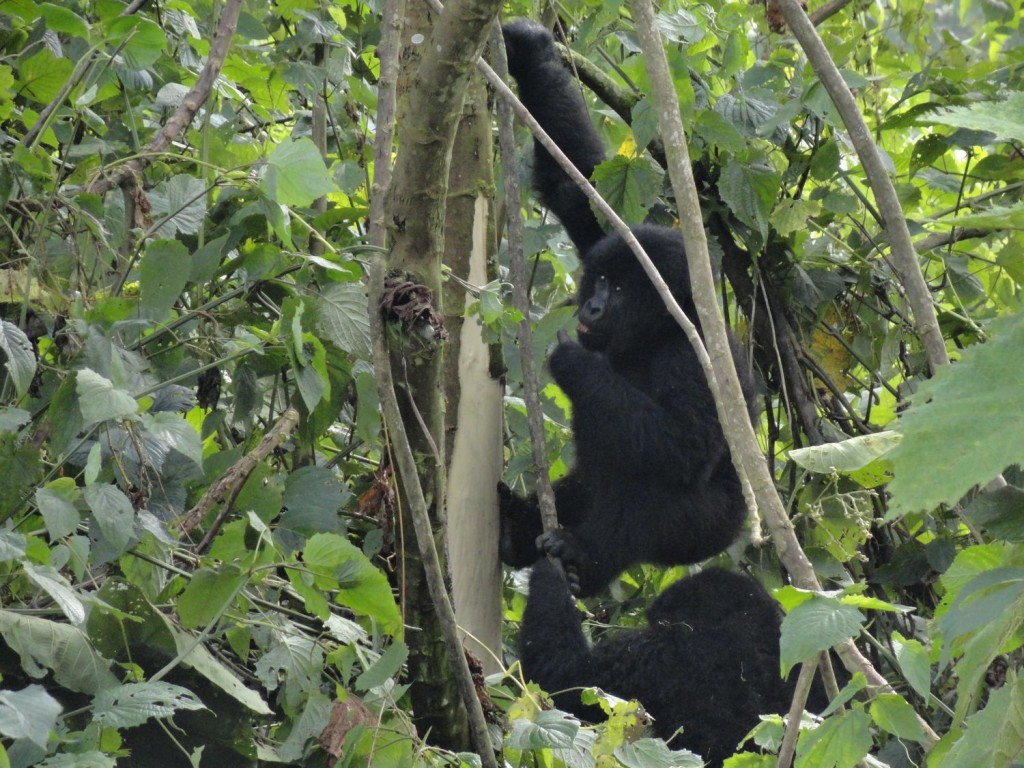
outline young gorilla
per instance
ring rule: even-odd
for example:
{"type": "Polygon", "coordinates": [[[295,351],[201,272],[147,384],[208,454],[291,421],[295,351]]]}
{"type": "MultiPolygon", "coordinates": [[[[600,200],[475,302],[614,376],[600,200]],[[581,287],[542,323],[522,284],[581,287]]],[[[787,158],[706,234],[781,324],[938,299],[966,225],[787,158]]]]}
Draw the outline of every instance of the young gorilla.
{"type": "MultiPolygon", "coordinates": [[[[579,290],[579,344],[562,337],[548,364],[553,378],[572,401],[576,467],[555,487],[557,512],[562,529],[542,535],[536,498],[521,499],[501,485],[502,559],[513,567],[529,566],[542,554],[558,557],[564,563],[572,592],[583,595],[594,594],[627,567],[635,563],[684,564],[700,561],[723,551],[736,538],[745,516],[745,505],[705,376],[685,335],[665,309],[653,285],[619,235],[603,233],[585,197],[539,144],[535,145],[534,182],[544,203],[558,216],[579,251],[583,267],[579,290]]],[[[585,176],[603,159],[603,150],[577,88],[558,56],[550,32],[533,22],[515,21],[504,26],[510,73],[517,79],[521,100],[585,176]]],[[[639,225],[633,230],[687,316],[696,322],[681,234],[676,229],[639,225]]],[[[752,384],[744,379],[744,389],[750,403],[752,384]]],[[[745,374],[734,343],[738,371],[745,374]]]]}
{"type": "MultiPolygon", "coordinates": [[[[668,740],[681,727],[682,733],[671,740],[671,746],[688,748],[715,766],[734,753],[743,737],[758,723],[758,714],[785,713],[792,697],[793,683],[783,682],[779,675],[779,610],[774,600],[755,579],[715,568],[683,579],[667,588],[647,610],[649,628],[622,630],[590,647],[581,629],[580,618],[558,563],[540,558],[533,567],[528,598],[520,633],[520,659],[524,675],[553,695],[557,707],[589,720],[603,720],[599,708],[581,705],[579,688],[594,686],[621,698],[639,700],[654,720],[654,734],[668,740]]],[[[815,705],[825,705],[818,695],[815,705]]]]}

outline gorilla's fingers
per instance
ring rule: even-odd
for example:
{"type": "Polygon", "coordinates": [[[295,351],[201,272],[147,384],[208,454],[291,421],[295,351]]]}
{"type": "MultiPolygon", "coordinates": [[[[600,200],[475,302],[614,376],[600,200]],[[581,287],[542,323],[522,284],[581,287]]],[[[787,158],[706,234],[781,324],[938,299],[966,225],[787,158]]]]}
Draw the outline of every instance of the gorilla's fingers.
{"type": "Polygon", "coordinates": [[[563,329],[557,331],[556,337],[559,343],[571,343],[572,340],[568,333],[563,329]]]}

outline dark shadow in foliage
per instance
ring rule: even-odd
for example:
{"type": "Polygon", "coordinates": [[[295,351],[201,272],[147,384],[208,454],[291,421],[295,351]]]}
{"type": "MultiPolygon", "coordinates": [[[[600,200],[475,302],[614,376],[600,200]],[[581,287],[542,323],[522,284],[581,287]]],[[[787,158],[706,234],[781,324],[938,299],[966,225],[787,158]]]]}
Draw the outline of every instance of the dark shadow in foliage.
{"type": "MultiPolygon", "coordinates": [[[[549,360],[551,375],[572,401],[576,466],[555,488],[557,513],[562,529],[541,535],[541,522],[535,498],[521,499],[502,486],[502,559],[513,568],[531,565],[541,552],[562,560],[574,594],[593,595],[624,569],[636,563],[688,564],[719,554],[736,539],[745,518],[745,503],[707,383],[694,351],[620,235],[603,233],[586,199],[540,144],[535,146],[534,183],[544,203],[558,216],[580,253],[583,269],[578,298],[579,343],[563,338],[549,360]]],[[[517,79],[521,100],[585,176],[605,157],[577,86],[557,55],[550,33],[538,24],[518,20],[504,26],[510,73],[517,79]]],[[[681,234],[676,229],[646,225],[633,229],[687,316],[696,322],[681,234]]],[[[753,386],[735,341],[732,348],[748,402],[753,405],[753,386]]]]}
{"type": "MultiPolygon", "coordinates": [[[[758,723],[760,714],[784,713],[790,704],[794,682],[780,679],[779,643],[780,611],[775,601],[754,578],[713,568],[670,585],[647,610],[649,628],[614,631],[591,647],[586,638],[564,575],[557,561],[541,559],[534,565],[520,636],[520,659],[525,676],[553,695],[556,706],[589,721],[604,719],[599,707],[581,705],[580,688],[595,687],[624,699],[638,699],[654,720],[653,731],[676,748],[688,748],[716,766],[734,753],[741,740],[758,723]]],[[[826,705],[821,688],[813,690],[809,708],[819,711],[826,705]]]]}

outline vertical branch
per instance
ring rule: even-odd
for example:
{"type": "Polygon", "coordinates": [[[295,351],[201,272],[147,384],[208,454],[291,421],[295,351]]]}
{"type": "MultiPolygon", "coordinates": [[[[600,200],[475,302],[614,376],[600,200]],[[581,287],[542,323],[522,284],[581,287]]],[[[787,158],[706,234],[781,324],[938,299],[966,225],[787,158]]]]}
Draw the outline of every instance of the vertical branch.
{"type": "Polygon", "coordinates": [[[797,0],[776,0],[786,22],[798,41],[815,73],[828,93],[846,128],[873,191],[891,249],[893,265],[907,296],[913,315],[917,333],[921,339],[931,374],[949,361],[944,342],[927,285],[924,279],[897,194],[867,125],[857,106],[853,96],[824,45],[813,24],[797,0]]]}
{"type": "Polygon", "coordinates": [[[379,305],[384,279],[384,266],[381,258],[375,258],[371,268],[369,297],[370,307],[369,318],[374,357],[374,367],[381,403],[402,485],[402,497],[412,520],[430,594],[456,674],[459,691],[467,710],[472,741],[484,768],[497,768],[494,750],[491,745],[487,726],[466,657],[462,649],[453,608],[449,596],[435,543],[426,501],[396,395],[383,321],[379,305]]]}
{"type": "MultiPolygon", "coordinates": [[[[629,0],[658,112],[658,119],[669,164],[669,172],[678,203],[695,301],[704,331],[716,352],[716,367],[721,367],[727,390],[724,394],[712,384],[712,389],[719,412],[742,412],[743,401],[731,356],[720,354],[719,346],[725,338],[724,324],[718,311],[702,219],[676,96],[650,0],[629,0]],[[725,408],[721,399],[726,400],[732,407],[725,408]]],[[[777,552],[795,585],[805,589],[820,590],[820,585],[811,563],[801,546],[776,490],[765,459],[758,446],[751,426],[745,419],[731,418],[722,422],[733,456],[739,455],[758,496],[777,552]]],[[[836,651],[849,670],[863,672],[872,686],[877,686],[880,692],[892,692],[892,688],[850,639],[836,646],[836,651]]],[[[938,736],[921,717],[918,721],[931,744],[938,742],[938,736]]]]}
{"type": "MultiPolygon", "coordinates": [[[[528,292],[528,281],[522,242],[522,222],[513,125],[513,112],[506,100],[499,100],[497,106],[499,144],[502,161],[502,167],[507,216],[507,236],[512,292],[514,304],[521,314],[517,335],[523,380],[523,391],[529,426],[534,466],[537,473],[536,488],[544,532],[556,529],[558,525],[554,494],[549,477],[549,466],[547,462],[543,416],[540,401],[532,332],[530,324],[530,300],[528,292]]],[[[496,24],[491,36],[491,43],[497,74],[504,82],[508,79],[507,60],[500,27],[496,24]]]]}
{"type": "Polygon", "coordinates": [[[385,0],[382,11],[381,36],[377,51],[380,63],[380,71],[378,81],[378,102],[375,125],[374,144],[374,171],[370,192],[369,233],[368,240],[371,245],[382,248],[386,245],[385,215],[387,194],[392,174],[392,150],[394,141],[401,21],[405,11],[405,0],[385,0]]]}

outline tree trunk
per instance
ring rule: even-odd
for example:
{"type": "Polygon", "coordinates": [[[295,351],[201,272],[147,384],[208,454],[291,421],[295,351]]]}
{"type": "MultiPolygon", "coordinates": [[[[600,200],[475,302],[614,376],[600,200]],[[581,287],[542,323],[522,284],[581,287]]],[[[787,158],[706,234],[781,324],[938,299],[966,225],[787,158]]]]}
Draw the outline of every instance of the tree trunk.
{"type": "MultiPolygon", "coordinates": [[[[441,266],[444,253],[444,223],[451,152],[471,70],[499,6],[496,0],[453,0],[439,18],[419,3],[409,3],[404,21],[398,88],[397,134],[399,150],[387,199],[386,223],[390,248],[387,269],[401,280],[429,290],[427,301],[421,292],[413,298],[421,319],[402,325],[403,332],[389,334],[389,359],[404,425],[419,477],[398,477],[402,498],[413,485],[422,491],[441,569],[447,575],[447,530],[444,507],[446,478],[445,473],[444,404],[441,390],[444,338],[438,317],[441,310],[441,266]]],[[[408,626],[410,691],[416,723],[422,734],[429,728],[432,743],[458,752],[469,747],[469,726],[459,687],[460,673],[465,672],[466,696],[474,695],[464,660],[455,646],[454,626],[449,649],[427,582],[407,504],[400,498],[402,513],[400,527],[402,608],[408,626]]],[[[486,728],[478,711],[478,730],[486,728]]]]}

